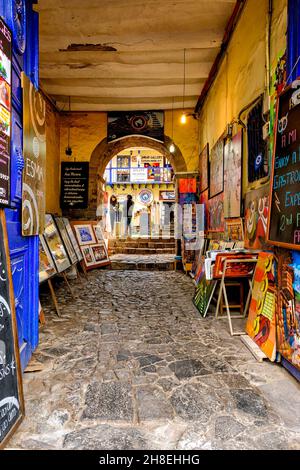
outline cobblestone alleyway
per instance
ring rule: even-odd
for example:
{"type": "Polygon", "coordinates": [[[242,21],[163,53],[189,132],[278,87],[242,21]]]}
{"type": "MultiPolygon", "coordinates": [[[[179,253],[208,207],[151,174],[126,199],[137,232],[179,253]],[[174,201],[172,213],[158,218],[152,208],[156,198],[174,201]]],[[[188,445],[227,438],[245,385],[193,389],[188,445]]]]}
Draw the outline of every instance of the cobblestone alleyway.
{"type": "Polygon", "coordinates": [[[44,371],[24,374],[24,382],[26,419],[10,442],[8,448],[45,449],[286,449],[300,449],[300,409],[299,386],[293,378],[278,365],[266,362],[258,363],[237,337],[230,337],[226,322],[217,322],[211,317],[202,320],[192,304],[194,286],[188,277],[175,272],[114,271],[99,270],[90,273],[87,280],[72,282],[78,297],[73,301],[62,284],[57,291],[62,313],[61,319],[55,315],[49,295],[41,297],[46,316],[46,324],[41,330],[39,347],[34,357],[44,364],[44,371]]]}

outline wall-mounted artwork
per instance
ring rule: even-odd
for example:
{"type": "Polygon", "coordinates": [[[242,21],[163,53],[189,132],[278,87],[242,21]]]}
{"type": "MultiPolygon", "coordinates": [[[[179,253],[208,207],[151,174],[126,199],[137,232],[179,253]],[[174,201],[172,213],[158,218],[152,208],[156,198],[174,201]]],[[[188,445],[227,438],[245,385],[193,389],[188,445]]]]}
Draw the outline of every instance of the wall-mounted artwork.
{"type": "Polygon", "coordinates": [[[224,181],[224,142],[221,137],[210,152],[209,159],[209,198],[212,198],[217,195],[223,191],[224,181]]]}
{"type": "Polygon", "coordinates": [[[246,332],[254,341],[271,361],[275,361],[276,357],[276,329],[275,306],[275,281],[273,261],[274,256],[272,253],[260,252],[254,275],[253,289],[248,318],[246,326],[246,332]]]}
{"type": "Polygon", "coordinates": [[[206,191],[208,188],[208,168],[209,148],[209,144],[206,144],[206,145],[202,151],[199,156],[199,168],[200,188],[200,192],[206,191]]]}
{"type": "Polygon", "coordinates": [[[229,218],[240,217],[241,213],[242,175],[242,130],[226,143],[224,149],[224,217],[229,218]]]}
{"type": "Polygon", "coordinates": [[[204,230],[207,231],[208,225],[208,216],[209,218],[208,209],[208,189],[200,194],[200,196],[199,200],[200,204],[204,205],[204,230]]]}
{"type": "Polygon", "coordinates": [[[208,210],[208,231],[215,232],[224,232],[225,227],[224,218],[224,194],[222,193],[212,198],[214,199],[209,199],[207,204],[208,210]]]}
{"type": "Polygon", "coordinates": [[[179,180],[179,193],[196,193],[197,191],[197,183],[196,178],[182,178],[180,179],[179,180]]]}
{"type": "Polygon", "coordinates": [[[152,110],[154,111],[114,111],[108,113],[108,126],[107,133],[109,142],[130,135],[141,135],[164,142],[164,111],[159,111],[152,110]]]}
{"type": "Polygon", "coordinates": [[[267,233],[267,225],[269,209],[269,184],[259,189],[250,192],[246,194],[244,206],[245,210],[245,248],[254,249],[266,249],[268,246],[266,241],[267,233]]]}
{"type": "Polygon", "coordinates": [[[277,254],[278,262],[278,267],[277,269],[278,277],[276,311],[277,322],[276,320],[277,332],[277,338],[278,350],[283,357],[297,369],[300,371],[300,253],[295,251],[282,250],[277,254]]]}
{"type": "Polygon", "coordinates": [[[54,217],[50,214],[45,214],[45,229],[43,235],[50,253],[52,257],[57,270],[60,273],[64,271],[69,268],[71,264],[65,249],[64,244],[62,240],[56,225],[54,221],[54,217]]]}

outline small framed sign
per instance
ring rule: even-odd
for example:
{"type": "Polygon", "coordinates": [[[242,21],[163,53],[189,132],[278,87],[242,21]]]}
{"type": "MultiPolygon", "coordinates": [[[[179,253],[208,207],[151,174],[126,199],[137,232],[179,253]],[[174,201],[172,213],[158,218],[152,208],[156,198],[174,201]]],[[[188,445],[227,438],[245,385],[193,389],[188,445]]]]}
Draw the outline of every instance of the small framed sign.
{"type": "Polygon", "coordinates": [[[25,414],[20,360],[14,299],[13,287],[10,263],[7,233],[5,215],[3,209],[0,212],[0,448],[3,448],[11,436],[15,431],[23,419],[25,414]]]}
{"type": "Polygon", "coordinates": [[[88,207],[88,196],[89,174],[89,162],[61,162],[61,209],[83,209],[88,207]]]}

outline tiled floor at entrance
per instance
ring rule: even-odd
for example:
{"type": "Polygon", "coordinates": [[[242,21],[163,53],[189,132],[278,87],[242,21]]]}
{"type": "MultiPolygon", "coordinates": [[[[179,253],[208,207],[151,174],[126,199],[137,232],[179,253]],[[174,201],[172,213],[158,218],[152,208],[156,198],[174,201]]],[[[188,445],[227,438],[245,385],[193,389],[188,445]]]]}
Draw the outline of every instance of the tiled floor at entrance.
{"type": "Polygon", "coordinates": [[[89,280],[73,283],[79,297],[73,302],[62,285],[57,292],[63,315],[60,319],[55,316],[49,296],[42,297],[47,321],[41,332],[40,345],[35,357],[44,364],[44,371],[24,374],[26,408],[26,419],[9,444],[9,448],[44,449],[286,449],[300,449],[300,399],[299,386],[291,376],[278,365],[267,362],[258,363],[237,337],[229,337],[226,322],[200,318],[192,303],[193,285],[189,278],[176,272],[114,271],[98,270],[89,274],[89,280]]]}

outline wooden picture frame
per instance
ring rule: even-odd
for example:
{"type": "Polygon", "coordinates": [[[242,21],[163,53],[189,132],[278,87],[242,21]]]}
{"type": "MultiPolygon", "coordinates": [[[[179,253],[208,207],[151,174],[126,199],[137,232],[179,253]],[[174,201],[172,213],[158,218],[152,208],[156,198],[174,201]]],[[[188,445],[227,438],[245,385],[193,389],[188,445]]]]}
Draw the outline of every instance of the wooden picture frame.
{"type": "Polygon", "coordinates": [[[71,226],[69,219],[65,217],[62,218],[71,242],[76,254],[77,258],[79,262],[83,260],[83,256],[78,244],[77,240],[71,226]]]}
{"type": "Polygon", "coordinates": [[[47,245],[52,257],[58,273],[61,273],[67,269],[71,267],[70,261],[65,249],[64,245],[52,214],[45,214],[45,230],[43,235],[47,245]]]}
{"type": "Polygon", "coordinates": [[[48,247],[46,243],[43,235],[39,235],[39,284],[46,281],[51,278],[56,274],[57,274],[57,270],[54,262],[48,247]],[[41,270],[42,263],[41,260],[41,255],[43,255],[43,253],[46,257],[48,262],[49,269],[43,270],[41,270]],[[46,273],[43,276],[42,273],[46,273]]]}
{"type": "Polygon", "coordinates": [[[71,222],[71,224],[83,257],[82,263],[84,263],[84,267],[88,270],[108,265],[111,263],[108,256],[107,248],[102,229],[98,221],[88,221],[76,220],[71,222]],[[79,231],[82,227],[88,236],[89,240],[82,239],[82,232],[79,231]],[[106,256],[105,258],[99,255],[104,249],[106,256]]]}
{"type": "Polygon", "coordinates": [[[1,358],[0,371],[3,366],[12,368],[15,362],[16,373],[12,374],[8,373],[1,382],[0,403],[0,411],[3,410],[3,417],[0,413],[0,449],[4,448],[11,437],[24,419],[25,413],[20,356],[19,351],[15,305],[8,241],[5,215],[4,210],[0,210],[0,262],[1,266],[0,287],[0,301],[3,315],[0,320],[1,329],[0,334],[1,358]],[[8,387],[13,385],[14,390],[6,392],[5,387],[10,379],[8,387]],[[9,419],[5,417],[9,411],[9,419]],[[8,353],[11,356],[7,357],[8,353]],[[5,295],[6,299],[2,296],[5,295]]]}
{"type": "Polygon", "coordinates": [[[59,232],[64,244],[65,248],[65,250],[69,258],[71,265],[73,265],[77,264],[78,260],[75,250],[71,242],[70,238],[68,234],[62,217],[55,216],[54,219],[59,232]]]}
{"type": "Polygon", "coordinates": [[[209,173],[209,200],[217,196],[223,192],[224,186],[224,139],[221,137],[210,151],[209,158],[209,163],[208,167],[209,173]]]}

